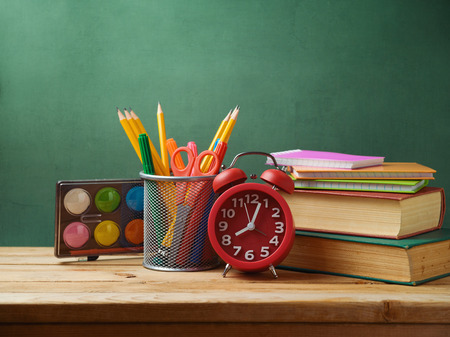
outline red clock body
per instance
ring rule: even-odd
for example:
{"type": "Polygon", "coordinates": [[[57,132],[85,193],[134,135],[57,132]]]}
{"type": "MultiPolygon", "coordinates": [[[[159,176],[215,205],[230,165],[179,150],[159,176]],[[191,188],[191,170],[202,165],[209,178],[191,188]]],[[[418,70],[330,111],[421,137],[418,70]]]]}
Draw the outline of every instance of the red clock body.
{"type": "Polygon", "coordinates": [[[226,263],[239,270],[249,272],[257,272],[265,270],[280,263],[288,254],[294,242],[295,232],[293,219],[290,209],[283,197],[276,191],[269,186],[256,183],[243,183],[230,188],[223,193],[215,202],[210,212],[208,224],[208,232],[211,243],[216,252],[226,263]]]}

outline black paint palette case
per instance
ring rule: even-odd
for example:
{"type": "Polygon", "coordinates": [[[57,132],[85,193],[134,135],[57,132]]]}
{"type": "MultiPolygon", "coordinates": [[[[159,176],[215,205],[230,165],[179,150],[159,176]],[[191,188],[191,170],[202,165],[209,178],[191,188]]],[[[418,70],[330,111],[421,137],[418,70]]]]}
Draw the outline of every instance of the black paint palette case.
{"type": "Polygon", "coordinates": [[[68,257],[86,257],[94,259],[101,255],[135,253],[143,251],[143,208],[144,192],[142,180],[81,180],[71,181],[58,181],[56,188],[55,242],[55,256],[59,258],[68,257]]]}

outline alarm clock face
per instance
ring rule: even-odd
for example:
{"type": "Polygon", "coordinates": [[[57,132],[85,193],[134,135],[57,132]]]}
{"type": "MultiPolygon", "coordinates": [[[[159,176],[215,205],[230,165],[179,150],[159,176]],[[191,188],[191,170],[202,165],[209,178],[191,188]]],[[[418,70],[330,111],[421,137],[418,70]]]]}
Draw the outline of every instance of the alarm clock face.
{"type": "Polygon", "coordinates": [[[295,234],[292,217],[289,207],[285,201],[276,191],[265,185],[253,183],[248,183],[235,186],[224,192],[214,204],[209,217],[208,229],[211,243],[218,254],[225,262],[240,270],[253,272],[265,270],[271,265],[275,266],[287,256],[293,244],[295,234]]]}

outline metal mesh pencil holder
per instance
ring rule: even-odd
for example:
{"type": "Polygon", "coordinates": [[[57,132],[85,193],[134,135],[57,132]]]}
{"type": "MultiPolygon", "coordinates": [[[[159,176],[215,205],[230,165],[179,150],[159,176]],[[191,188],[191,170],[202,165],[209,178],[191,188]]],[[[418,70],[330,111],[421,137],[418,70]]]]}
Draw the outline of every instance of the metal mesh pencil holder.
{"type": "Polygon", "coordinates": [[[219,265],[220,261],[209,241],[207,227],[209,213],[216,197],[212,187],[212,183],[215,176],[189,177],[174,177],[151,175],[141,172],[140,176],[144,181],[144,258],[143,263],[144,267],[155,270],[168,271],[197,271],[211,269],[219,265]]]}

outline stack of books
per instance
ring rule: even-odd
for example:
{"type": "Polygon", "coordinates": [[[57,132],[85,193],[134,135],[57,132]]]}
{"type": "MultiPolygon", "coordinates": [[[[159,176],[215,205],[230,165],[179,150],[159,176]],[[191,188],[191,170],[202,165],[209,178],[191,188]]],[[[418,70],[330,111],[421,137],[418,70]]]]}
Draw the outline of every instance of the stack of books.
{"type": "MultiPolygon", "coordinates": [[[[436,171],[428,167],[415,163],[386,163],[382,157],[357,156],[330,152],[294,150],[272,153],[278,164],[287,167],[293,178],[296,189],[292,195],[280,192],[289,204],[293,215],[297,231],[296,240],[292,251],[279,267],[300,271],[317,272],[356,277],[394,283],[414,285],[450,275],[450,229],[442,228],[445,209],[445,197],[443,188],[426,186],[436,171]]],[[[267,164],[273,163],[269,159],[267,164]]]]}

